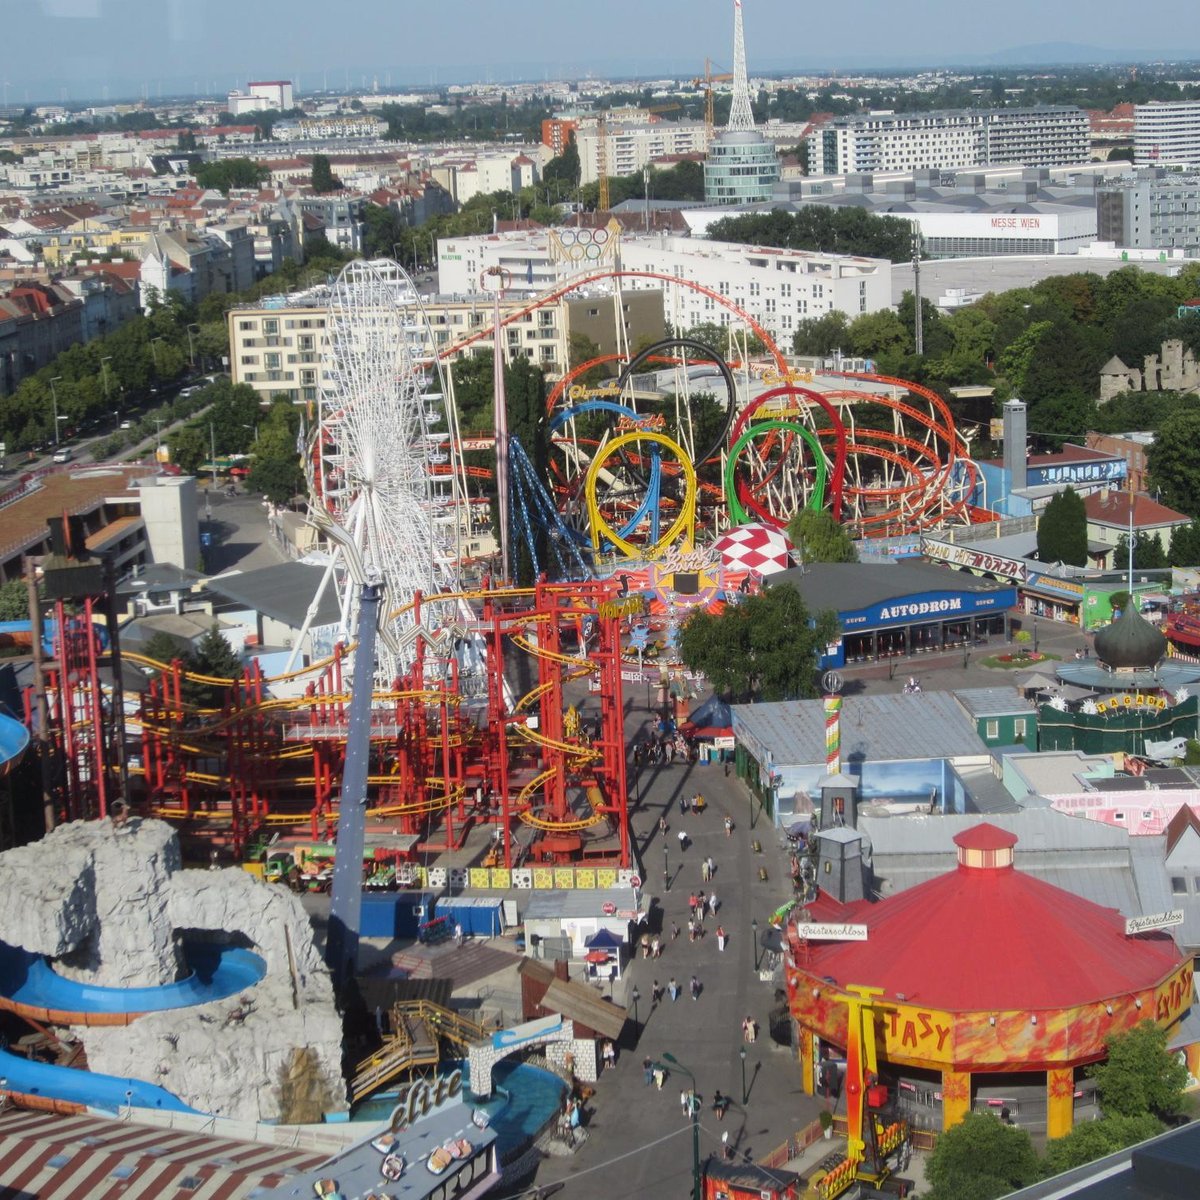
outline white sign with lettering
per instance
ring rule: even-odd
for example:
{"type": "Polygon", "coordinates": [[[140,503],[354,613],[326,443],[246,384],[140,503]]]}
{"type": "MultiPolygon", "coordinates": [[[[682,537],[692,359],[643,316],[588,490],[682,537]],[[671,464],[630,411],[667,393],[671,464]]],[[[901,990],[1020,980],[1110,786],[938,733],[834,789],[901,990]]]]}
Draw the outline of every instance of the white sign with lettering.
{"type": "Polygon", "coordinates": [[[1185,915],[1183,910],[1173,910],[1155,914],[1145,915],[1140,917],[1128,918],[1125,923],[1125,932],[1127,936],[1148,932],[1180,925],[1184,922],[1185,915]]]}
{"type": "Polygon", "coordinates": [[[868,927],[863,924],[842,924],[807,922],[801,922],[796,925],[797,936],[809,940],[821,940],[868,941],[868,927]]]}

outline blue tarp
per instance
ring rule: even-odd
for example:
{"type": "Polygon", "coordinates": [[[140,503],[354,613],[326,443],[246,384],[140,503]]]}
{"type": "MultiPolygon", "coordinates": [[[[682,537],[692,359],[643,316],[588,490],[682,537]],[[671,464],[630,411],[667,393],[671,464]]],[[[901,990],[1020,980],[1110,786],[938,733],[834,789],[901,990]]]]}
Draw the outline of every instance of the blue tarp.
{"type": "Polygon", "coordinates": [[[462,927],[464,934],[485,937],[497,936],[503,932],[504,924],[502,900],[496,898],[474,897],[442,897],[436,901],[436,915],[451,917],[462,927]]]}
{"type": "Polygon", "coordinates": [[[694,726],[698,729],[717,729],[732,733],[732,716],[730,706],[727,702],[714,695],[689,716],[687,726],[694,726]]]}

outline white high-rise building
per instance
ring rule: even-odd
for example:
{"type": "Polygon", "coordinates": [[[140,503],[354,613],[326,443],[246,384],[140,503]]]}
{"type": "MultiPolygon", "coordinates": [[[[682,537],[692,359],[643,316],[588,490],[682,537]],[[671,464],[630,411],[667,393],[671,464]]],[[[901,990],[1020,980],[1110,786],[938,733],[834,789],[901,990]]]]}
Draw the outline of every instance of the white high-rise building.
{"type": "Polygon", "coordinates": [[[1181,101],[1177,102],[1152,102],[1134,106],[1134,155],[1136,165],[1177,165],[1200,166],[1200,101],[1181,101]]]}

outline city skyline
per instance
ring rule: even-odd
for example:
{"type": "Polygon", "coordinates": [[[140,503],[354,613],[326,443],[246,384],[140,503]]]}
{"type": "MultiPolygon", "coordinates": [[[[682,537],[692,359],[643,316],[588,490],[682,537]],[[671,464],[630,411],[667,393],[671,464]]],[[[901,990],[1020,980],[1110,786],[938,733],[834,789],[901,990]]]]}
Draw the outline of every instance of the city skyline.
{"type": "MultiPolygon", "coordinates": [[[[441,9],[397,5],[387,0],[359,0],[354,23],[330,24],[327,6],[314,0],[259,0],[254,5],[216,0],[197,5],[178,0],[3,0],[9,43],[45,49],[6,64],[1,78],[7,103],[221,93],[254,78],[291,78],[303,92],[468,83],[699,74],[706,56],[727,70],[732,58],[732,0],[659,0],[652,8],[632,0],[612,0],[599,18],[579,5],[535,2],[516,9],[487,0],[459,0],[450,34],[441,9]]],[[[745,0],[747,55],[752,75],[814,70],[963,65],[982,68],[1038,62],[1134,61],[1169,56],[1179,62],[1198,52],[1185,45],[1157,46],[1148,32],[1142,48],[1126,48],[1127,7],[1112,0],[1066,0],[1049,11],[1032,0],[1013,0],[996,22],[981,22],[979,10],[941,0],[929,0],[916,21],[910,12],[872,0],[851,9],[802,9],[787,0],[745,0]]],[[[1152,0],[1142,29],[1187,29],[1194,9],[1185,0],[1152,0]]]]}

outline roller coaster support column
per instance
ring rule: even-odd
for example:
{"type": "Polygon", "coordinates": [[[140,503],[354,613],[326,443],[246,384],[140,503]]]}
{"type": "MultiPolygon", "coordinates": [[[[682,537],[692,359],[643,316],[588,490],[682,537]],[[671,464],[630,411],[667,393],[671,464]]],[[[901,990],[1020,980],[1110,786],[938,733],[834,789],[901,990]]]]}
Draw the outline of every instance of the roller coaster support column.
{"type": "Polygon", "coordinates": [[[618,810],[614,819],[619,831],[621,864],[626,867],[632,862],[629,837],[627,764],[625,746],[623,691],[621,671],[620,618],[604,615],[607,596],[601,591],[596,601],[596,647],[591,657],[600,663],[601,736],[606,764],[611,779],[612,801],[618,810]]]}
{"type": "Polygon", "coordinates": [[[358,643],[356,648],[337,834],[337,851],[332,882],[332,897],[326,955],[337,993],[356,973],[359,935],[361,924],[363,861],[371,737],[371,715],[380,589],[372,583],[362,584],[358,621],[358,643]]]}

